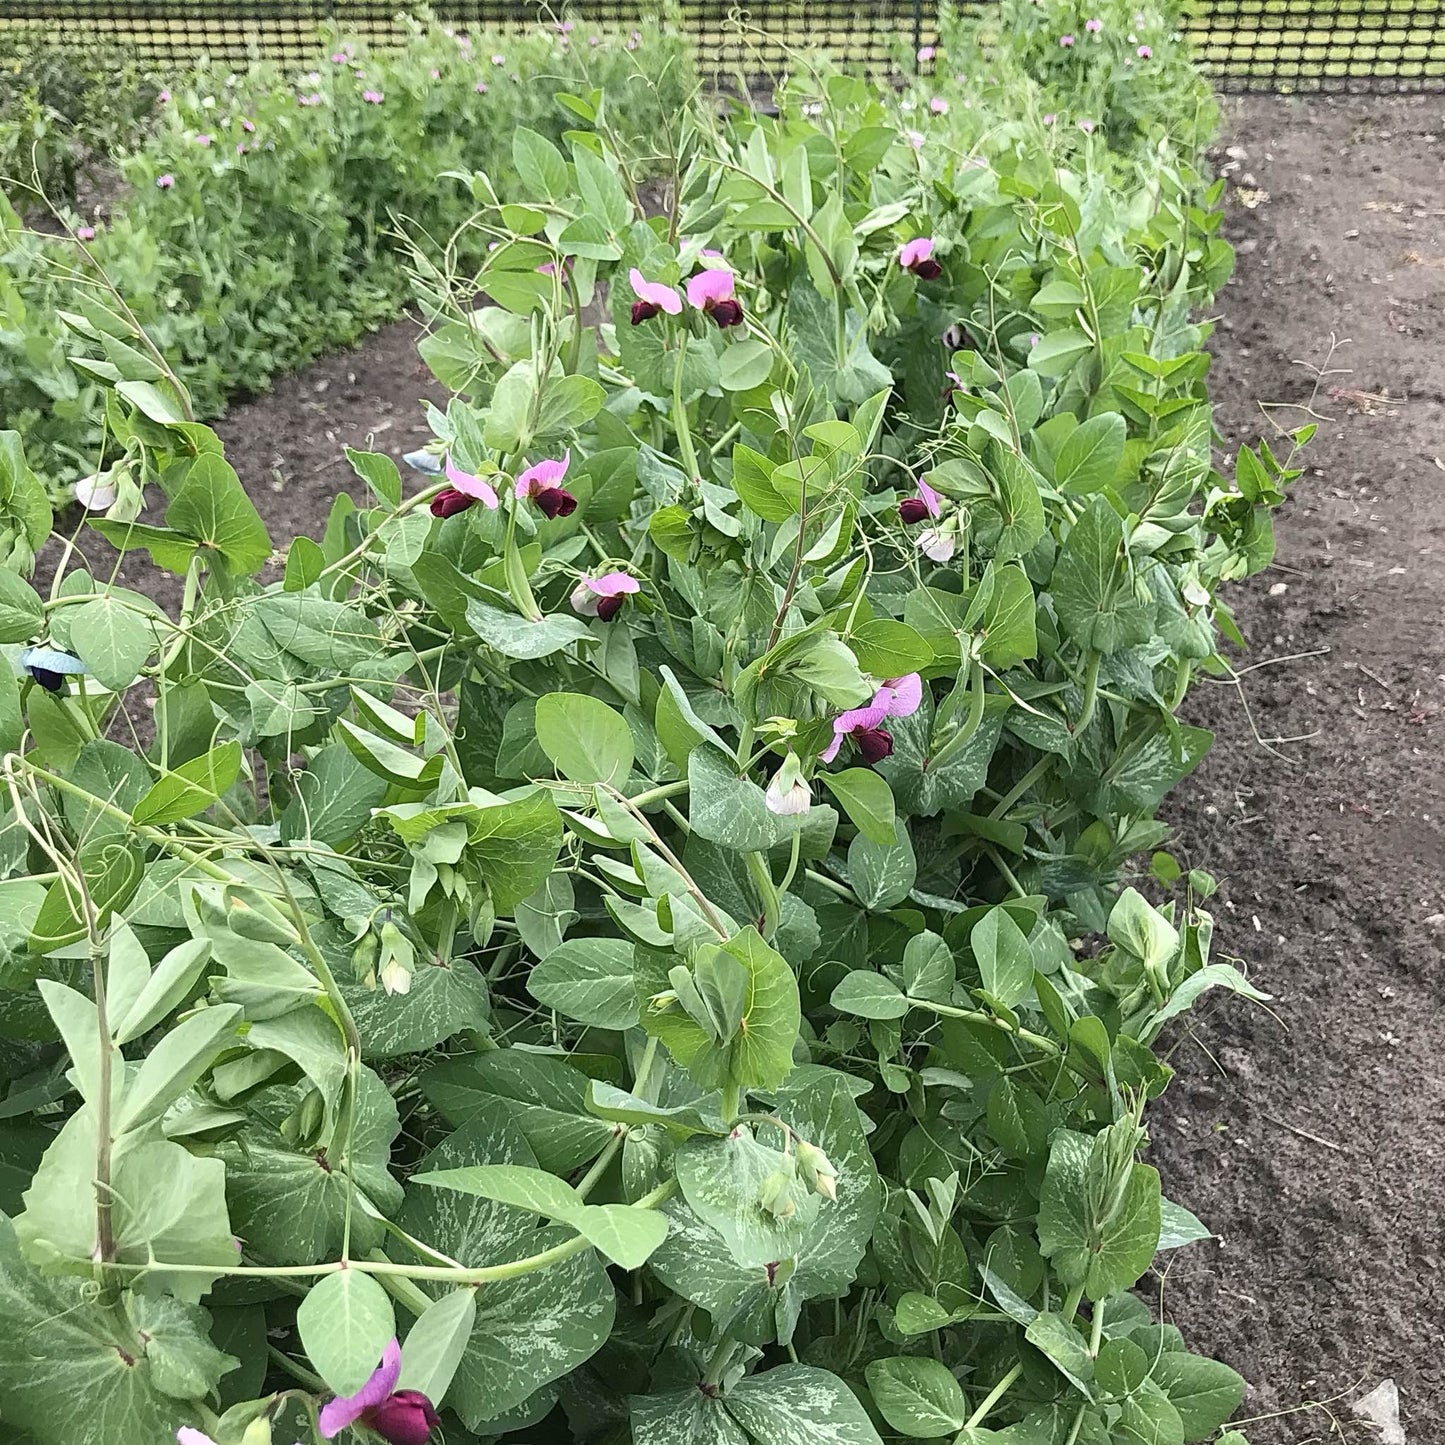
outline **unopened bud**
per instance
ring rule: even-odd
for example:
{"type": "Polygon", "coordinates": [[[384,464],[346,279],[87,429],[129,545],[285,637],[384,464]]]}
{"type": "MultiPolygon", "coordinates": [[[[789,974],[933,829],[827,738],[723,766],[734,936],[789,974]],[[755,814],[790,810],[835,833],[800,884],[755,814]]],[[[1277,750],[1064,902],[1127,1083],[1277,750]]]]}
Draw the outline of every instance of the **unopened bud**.
{"type": "Polygon", "coordinates": [[[796,1211],[796,1202],[792,1194],[794,1176],[791,1170],[781,1167],[765,1178],[758,1191],[758,1203],[763,1210],[781,1219],[790,1218],[796,1211]]]}
{"type": "Polygon", "coordinates": [[[837,1171],[822,1149],[805,1141],[799,1141],[796,1153],[798,1172],[809,1188],[831,1201],[836,1201],[836,1189],[837,1171]]]}
{"type": "Polygon", "coordinates": [[[272,1427],[269,1417],[261,1416],[252,1422],[247,1428],[241,1439],[241,1445],[271,1445],[272,1439],[272,1427]]]}

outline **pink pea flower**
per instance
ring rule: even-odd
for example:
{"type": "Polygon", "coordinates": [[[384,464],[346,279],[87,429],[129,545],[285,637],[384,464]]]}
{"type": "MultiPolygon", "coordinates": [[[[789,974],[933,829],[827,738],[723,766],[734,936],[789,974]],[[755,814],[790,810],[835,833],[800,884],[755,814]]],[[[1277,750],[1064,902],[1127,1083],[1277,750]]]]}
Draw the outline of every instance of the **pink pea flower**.
{"type": "Polygon", "coordinates": [[[430,70],[430,77],[434,80],[439,80],[441,77],[441,73],[439,69],[434,68],[430,70]]]}
{"type": "Polygon", "coordinates": [[[621,609],[627,596],[641,590],[637,579],[623,572],[613,571],[595,577],[583,576],[570,596],[570,605],[579,615],[596,617],[605,622],[613,619],[621,609]]]}
{"type": "Polygon", "coordinates": [[[212,1438],[191,1427],[182,1426],[177,1430],[176,1439],[179,1445],[216,1445],[212,1438]]]}
{"type": "Polygon", "coordinates": [[[901,267],[910,271],[923,280],[937,279],[942,273],[942,267],[933,257],[935,242],[933,237],[918,237],[904,244],[899,252],[898,263],[901,267]]]}
{"type": "Polygon", "coordinates": [[[324,1440],[331,1440],[352,1424],[360,1422],[392,1445],[425,1445],[440,1421],[430,1400],[418,1390],[395,1390],[401,1371],[401,1349],[393,1338],[387,1345],[380,1365],[355,1395],[331,1399],[320,1413],[320,1432],[324,1440]]]}
{"type": "Polygon", "coordinates": [[[917,151],[921,151],[925,142],[925,136],[920,132],[916,130],[909,130],[904,133],[912,147],[917,151]]]}
{"type": "Polygon", "coordinates": [[[157,95],[157,102],[161,104],[168,104],[174,99],[169,89],[161,89],[157,95]]]}
{"type": "Polygon", "coordinates": [[[917,495],[903,499],[899,505],[899,517],[906,525],[915,525],[927,519],[938,519],[941,514],[941,496],[921,478],[917,481],[917,495]]]}
{"type": "Polygon", "coordinates": [[[876,704],[846,711],[833,721],[833,737],[828,747],[821,755],[821,762],[830,763],[837,757],[844,739],[851,737],[866,763],[870,765],[888,757],[893,749],[892,735],[881,726],[887,716],[886,710],[876,704]]]}
{"type": "Polygon", "coordinates": [[[890,717],[907,717],[918,711],[922,700],[922,684],[920,675],[916,673],[885,680],[868,706],[843,712],[833,723],[834,737],[821,756],[822,761],[830,763],[836,758],[845,737],[851,737],[865,762],[871,765],[889,756],[893,749],[892,735],[881,725],[890,717]]]}
{"type": "Polygon", "coordinates": [[[577,499],[560,485],[570,467],[570,450],[559,460],[545,459],[523,471],[516,480],[514,494],[518,500],[531,498],[549,519],[568,516],[576,510],[577,499]]]}
{"type": "Polygon", "coordinates": [[[710,268],[699,272],[688,280],[686,287],[688,303],[710,316],[719,328],[725,328],[742,323],[743,313],[741,305],[735,298],[735,275],[730,269],[710,268]]]}
{"type": "Polygon", "coordinates": [[[949,109],[949,103],[945,98],[939,97],[934,97],[930,99],[929,108],[932,113],[938,115],[944,115],[948,113],[949,109]]]}
{"type": "Polygon", "coordinates": [[[363,92],[362,98],[364,102],[378,105],[383,103],[384,99],[383,93],[375,90],[367,90],[363,92]]]}
{"type": "Polygon", "coordinates": [[[594,48],[600,45],[600,37],[594,35],[588,36],[588,46],[594,48]]]}
{"type": "Polygon", "coordinates": [[[247,151],[247,145],[243,142],[238,142],[236,146],[236,151],[237,155],[244,155],[247,151]]]}
{"type": "Polygon", "coordinates": [[[243,130],[248,133],[255,133],[256,127],[253,121],[248,118],[243,118],[240,123],[243,130]]]}
{"type": "Polygon", "coordinates": [[[195,136],[195,143],[203,147],[209,147],[213,144],[214,136],[210,134],[202,133],[195,136]]]}
{"type": "Polygon", "coordinates": [[[927,63],[933,60],[936,55],[936,48],[931,45],[926,45],[918,49],[917,54],[917,60],[921,63],[927,63]]]}
{"type": "Polygon", "coordinates": [[[1072,48],[1076,42],[1075,36],[1071,34],[1066,34],[1059,37],[1059,45],[1063,48],[1072,48]]]}
{"type": "Polygon", "coordinates": [[[167,173],[158,177],[155,183],[158,188],[163,189],[169,189],[173,187],[175,183],[175,179],[172,174],[167,173]]]}
{"type": "Polygon", "coordinates": [[[640,46],[642,39],[641,32],[634,30],[629,37],[626,43],[626,49],[630,51],[636,51],[640,46]]]}
{"type": "Polygon", "coordinates": [[[1087,119],[1078,122],[1078,126],[1081,131],[1086,134],[1092,134],[1096,127],[1096,123],[1092,120],[1087,119]]]}
{"type": "Polygon", "coordinates": [[[1042,116],[1042,123],[1046,126],[1054,126],[1057,116],[1053,113],[1047,113],[1042,116]]]}
{"type": "Polygon", "coordinates": [[[489,88],[485,81],[478,81],[475,86],[475,91],[479,94],[487,95],[489,88]]]}
{"type": "Polygon", "coordinates": [[[1093,34],[1099,33],[1103,27],[1103,23],[1101,19],[1097,18],[1092,18],[1087,20],[1084,27],[1087,32],[1093,34]]]}
{"type": "Polygon", "coordinates": [[[78,239],[82,241],[89,241],[95,238],[96,232],[95,227],[88,225],[82,225],[77,227],[75,233],[78,239]]]}
{"type": "Polygon", "coordinates": [[[491,57],[491,63],[495,66],[500,67],[505,65],[505,56],[501,54],[493,54],[491,57]]]}
{"type": "Polygon", "coordinates": [[[680,314],[682,307],[681,299],[674,288],[661,283],[649,281],[638,268],[634,267],[629,271],[629,281],[637,299],[631,308],[631,320],[634,327],[664,311],[671,316],[680,314]]]}
{"type": "Polygon", "coordinates": [[[1147,60],[1152,58],[1152,48],[1146,44],[1142,44],[1138,46],[1136,53],[1139,59],[1147,60]]]}
{"type": "Polygon", "coordinates": [[[343,52],[338,51],[330,56],[331,63],[338,65],[343,65],[348,63],[350,57],[343,52]]]}
{"type": "Polygon", "coordinates": [[[561,22],[557,25],[557,29],[563,34],[571,34],[575,29],[575,23],[569,19],[561,22]]]}
{"type": "Polygon", "coordinates": [[[494,488],[484,479],[463,471],[455,465],[448,453],[444,471],[450,486],[440,491],[430,504],[431,513],[436,517],[445,518],[464,511],[479,500],[491,511],[499,507],[499,498],[494,488]]]}

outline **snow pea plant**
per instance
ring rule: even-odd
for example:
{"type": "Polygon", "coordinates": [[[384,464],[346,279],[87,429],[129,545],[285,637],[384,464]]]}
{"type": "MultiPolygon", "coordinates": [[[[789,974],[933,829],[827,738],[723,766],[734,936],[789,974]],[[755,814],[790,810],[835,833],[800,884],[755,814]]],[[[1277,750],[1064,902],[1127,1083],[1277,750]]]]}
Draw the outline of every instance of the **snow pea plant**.
{"type": "Polygon", "coordinates": [[[1156,856],[1162,907],[1131,885],[1135,855],[1164,841],[1153,810],[1208,741],[1173,715],[1197,667],[1215,663],[1216,587],[1267,560],[1268,515],[1294,471],[1265,447],[1242,452],[1231,480],[1213,470],[1197,307],[1228,270],[1207,196],[1161,162],[1141,197],[1016,145],[912,144],[905,118],[858,82],[829,76],[775,119],[688,117],[660,206],[591,130],[558,145],[518,129],[515,195],[465,174],[487,260],[463,272],[450,245],[415,262],[432,327],[421,354],[453,393],[410,490],[390,458],[349,452],[373,504],[337,497],[321,539],[295,538],[280,559],[213,433],[189,419],[187,395],[120,309],[85,295],[66,318],[122,458],[84,486],[92,530],[185,579],[176,616],[83,565],[77,541],[42,598],[24,578],[51,518],[14,438],[0,438],[0,501],[17,544],[0,579],[0,772],[0,1068],[7,1219],[0,1222],[0,1414],[32,1445],[569,1440],[661,1445],[952,1439],[958,1445],[1096,1445],[1212,1439],[1242,1398],[1237,1374],[1197,1355],[1135,1290],[1164,1252],[1208,1236],[1142,1160],[1145,1106],[1170,1080],[1152,1045],[1210,987],[1260,995],[1211,949],[1210,880],[1156,856]]]}

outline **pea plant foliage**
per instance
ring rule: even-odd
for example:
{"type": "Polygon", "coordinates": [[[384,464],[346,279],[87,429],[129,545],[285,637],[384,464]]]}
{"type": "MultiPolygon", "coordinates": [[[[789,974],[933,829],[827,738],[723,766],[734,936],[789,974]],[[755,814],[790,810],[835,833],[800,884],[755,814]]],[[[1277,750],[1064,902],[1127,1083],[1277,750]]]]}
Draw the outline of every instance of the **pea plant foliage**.
{"type": "Polygon", "coordinates": [[[783,93],[779,117],[686,115],[664,205],[649,204],[585,95],[563,97],[579,124],[562,146],[520,128],[508,195],[480,174],[438,178],[471,196],[486,264],[463,274],[435,236],[414,259],[431,326],[421,354],[453,394],[410,486],[387,456],[349,452],[371,503],[337,496],[321,537],[274,545],[213,434],[113,295],[83,290],[66,318],[78,364],[106,390],[107,471],[87,481],[88,527],[185,579],[176,615],[66,557],[44,597],[25,580],[52,519],[14,436],[0,435],[3,782],[0,901],[0,1408],[8,1438],[39,1445],[566,1440],[662,1445],[867,1445],[908,1438],[981,1445],[1173,1445],[1216,1437],[1242,1396],[1236,1373],[1187,1351],[1150,1272],[1207,1232],[1142,1160],[1146,1106],[1170,1080],[1155,1041],[1208,988],[1259,994],[1211,950],[1210,881],[1173,863],[1155,809],[1210,741],[1175,712],[1231,623],[1217,588],[1264,565],[1299,435],[1215,470],[1200,313],[1230,269],[1212,191],[1169,149],[1128,162],[953,108],[919,143],[892,98],[825,71],[783,93]]]}

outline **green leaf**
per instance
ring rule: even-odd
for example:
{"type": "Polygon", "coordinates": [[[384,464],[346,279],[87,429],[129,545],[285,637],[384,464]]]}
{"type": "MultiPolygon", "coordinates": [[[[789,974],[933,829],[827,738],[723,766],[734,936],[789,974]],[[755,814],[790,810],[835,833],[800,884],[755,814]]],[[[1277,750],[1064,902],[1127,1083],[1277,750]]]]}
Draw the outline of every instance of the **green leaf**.
{"type": "Polygon", "coordinates": [[[144,1059],[138,1071],[128,1083],[113,1125],[117,1134],[136,1129],[159,1118],[171,1104],[194,1085],[224,1047],[233,1042],[243,1011],[234,1005],[220,1005],[202,1009],[169,1030],[144,1059]]]}
{"type": "MultiPolygon", "coordinates": [[[[689,1015],[677,1008],[662,1012],[646,1007],[642,1022],[647,1031],[661,1038],[675,1059],[690,1072],[701,1088],[717,1088],[729,1082],[745,1089],[776,1089],[793,1066],[793,1047],[802,1021],[797,980],[787,962],[763,941],[755,928],[748,927],[721,946],[723,951],[742,964],[747,974],[741,1027],[729,1042],[719,1045],[689,1015]]],[[[639,978],[639,989],[647,986],[639,978]]]]}
{"type": "Polygon", "coordinates": [[[614,1135],[612,1125],[588,1113],[586,1102],[588,1078],[562,1060],[504,1048],[483,1054],[464,1055],[442,1060],[421,1075],[422,1092],[449,1122],[458,1126],[504,1100],[505,1110],[544,1169],[564,1175],[590,1162],[614,1135]]]}
{"type": "Polygon", "coordinates": [[[399,506],[402,493],[402,483],[398,468],[391,458],[381,453],[363,452],[348,446],[344,450],[351,467],[380,501],[393,508],[399,506]]]}
{"type": "Polygon", "coordinates": [[[560,150],[549,139],[526,127],[518,127],[512,135],[512,159],[524,187],[534,193],[534,198],[556,201],[563,199],[570,190],[569,168],[560,150]]]}
{"type": "Polygon", "coordinates": [[[1066,375],[1083,355],[1092,349],[1093,343],[1081,330],[1071,329],[1046,334],[1028,353],[1028,367],[1045,377],[1060,377],[1066,375]]]}
{"type": "Polygon", "coordinates": [[[910,938],[904,948],[903,963],[903,989],[909,997],[947,1004],[951,1000],[956,974],[955,960],[951,949],[942,937],[926,929],[910,938]]]}
{"type": "Polygon", "coordinates": [[[443,1296],[428,1307],[412,1326],[402,1347],[402,1368],[397,1389],[419,1391],[437,1406],[443,1402],[459,1367],[475,1325],[477,1290],[465,1286],[443,1296]]]}
{"type": "Polygon", "coordinates": [[[1154,605],[1137,594],[1125,565],[1123,521],[1106,498],[1098,494],[1065,539],[1054,568],[1051,589],[1060,622],[1070,638],[1082,648],[1107,654],[1147,641],[1151,633],[1154,605]]]}
{"type": "Polygon", "coordinates": [[[868,768],[852,768],[840,773],[823,772],[818,777],[834,796],[862,835],[875,844],[889,849],[898,843],[897,820],[892,792],[885,780],[868,768]]]}
{"type": "Polygon", "coordinates": [[[571,433],[593,419],[601,409],[606,397],[603,387],[589,376],[575,375],[549,378],[544,385],[533,437],[534,441],[543,441],[571,433]]]}
{"type": "Polygon", "coordinates": [[[266,528],[233,469],[216,453],[206,453],[196,458],[165,513],[166,524],[210,550],[232,572],[248,575],[260,570],[271,555],[272,547],[266,528]]]}
{"type": "Polygon", "coordinates": [[[830,1000],[831,1006],[839,1011],[870,1019],[884,1020],[902,1018],[908,1013],[910,1006],[908,1000],[896,984],[882,975],[862,968],[846,974],[833,990],[830,1000]]]}
{"type": "Polygon", "coordinates": [[[368,768],[344,743],[328,743],[311,758],[308,769],[296,779],[296,791],[280,818],[281,842],[289,844],[307,840],[335,848],[352,838],[385,800],[388,782],[368,768]]]}
{"type": "Polygon", "coordinates": [[[720,384],[725,391],[748,391],[766,382],[772,370],[774,356],[770,346],[759,340],[751,339],[725,346],[720,361],[720,384]]]}
{"type": "Polygon", "coordinates": [[[322,1278],[308,1293],[297,1309],[296,1322],[302,1344],[321,1378],[339,1396],[358,1392],[376,1368],[396,1329],[391,1299],[372,1275],[350,1268],[322,1278]]]}
{"type": "Polygon", "coordinates": [[[581,618],[555,613],[535,622],[472,598],[466,605],[466,621],[484,643],[506,656],[520,660],[534,660],[548,656],[575,643],[597,641],[581,618]]]}
{"type": "Polygon", "coordinates": [[[101,595],[76,607],[70,622],[72,646],[99,682],[113,691],[121,691],[137,678],[138,671],[157,644],[153,627],[131,607],[111,596],[101,595]]]}
{"type": "Polygon", "coordinates": [[[1092,1397],[1091,1383],[1094,1370],[1094,1362],[1086,1342],[1071,1323],[1058,1314],[1046,1312],[1037,1315],[1026,1327],[1025,1336],[1085,1397],[1092,1397]]]}
{"type": "Polygon", "coordinates": [[[698,1134],[684,1143],[675,1156],[676,1175],[684,1197],[695,1215],[720,1233],[739,1266],[759,1268],[794,1256],[826,1203],[794,1174],[784,1194],[790,1213],[763,1206],[763,1191],[769,1180],[786,1164],[778,1149],[765,1146],[746,1126],[738,1126],[721,1139],[698,1134]]]}
{"type": "Polygon", "coordinates": [[[1058,450],[1054,466],[1055,483],[1063,491],[1076,495],[1092,493],[1108,486],[1114,481],[1123,457],[1127,428],[1124,417],[1116,413],[1103,413],[1087,419],[1068,436],[1058,450]]]}
{"type": "Polygon", "coordinates": [[[1164,1353],[1153,1364],[1151,1374],[1154,1381],[1164,1392],[1180,1417],[1186,1440],[1205,1440],[1232,1416],[1243,1400],[1246,1381],[1234,1370],[1224,1363],[1181,1351],[1164,1353]]]}
{"type": "Polygon", "coordinates": [[[0,1389],[8,1429],[39,1445],[175,1440],[179,1427],[200,1424],[200,1415],[188,1401],[204,1398],[236,1362],[209,1345],[205,1312],[173,1300],[124,1293],[120,1309],[101,1302],[89,1280],[39,1276],[22,1257],[11,1223],[0,1217],[0,1309],[7,1325],[0,1333],[0,1389]]]}
{"type": "Polygon", "coordinates": [[[1029,941],[1005,907],[997,906],[988,911],[974,926],[970,936],[970,944],[979,968],[984,990],[1010,1009],[1032,995],[1035,965],[1029,941]]]}
{"type": "Polygon", "coordinates": [[[216,803],[235,782],[239,775],[242,756],[241,743],[232,740],[162,776],[148,791],[132,811],[135,823],[158,826],[175,822],[197,815],[216,803]]]}
{"type": "Polygon", "coordinates": [[[804,1365],[784,1365],[741,1380],[725,1397],[726,1408],[757,1445],[881,1445],[880,1439],[861,1403],[842,1380],[828,1371],[804,1365]]]}
{"type": "Polygon", "coordinates": [[[746,507],[765,520],[778,523],[786,522],[795,515],[794,509],[771,484],[777,466],[769,459],[746,445],[740,444],[733,449],[732,485],[746,507]]]}
{"type": "Polygon", "coordinates": [[[1041,1198],[1038,1225],[1040,1247],[1067,1286],[1082,1284],[1089,1299],[1100,1300],[1129,1288],[1146,1272],[1157,1250],[1160,1236],[1160,1188],[1156,1169],[1133,1162],[1117,1198],[1104,1198],[1111,1179],[1107,1165],[1108,1130],[1095,1139],[1063,1128],[1053,1135],[1041,1198]]]}
{"type": "Polygon", "coordinates": [[[623,1031],[637,1024],[638,1008],[634,975],[634,946],[623,938],[583,937],[564,941],[529,972],[527,990],[544,1005],[588,1026],[623,1031]]]}
{"type": "Polygon", "coordinates": [[[7,568],[0,568],[0,643],[19,643],[27,641],[39,633],[43,624],[43,612],[39,596],[26,581],[7,568]]]}
{"type": "Polygon", "coordinates": [[[864,672],[878,678],[896,678],[921,670],[932,662],[934,654],[932,646],[911,626],[891,619],[881,618],[863,623],[849,634],[846,641],[864,672]]]}
{"type": "Polygon", "coordinates": [[[569,781],[583,783],[607,783],[622,789],[630,772],[634,756],[631,732],[622,715],[596,698],[583,694],[551,691],[536,701],[535,724],[537,741],[558,770],[569,781]]]}
{"type": "Polygon", "coordinates": [[[628,1400],[632,1445],[750,1445],[749,1438],[726,1412],[723,1400],[705,1394],[693,1384],[684,1389],[660,1394],[632,1395],[628,1400]]]}
{"type": "Polygon", "coordinates": [[[865,1374],[874,1402],[889,1425],[902,1434],[912,1438],[932,1439],[961,1430],[968,1419],[968,1407],[963,1391],[956,1378],[945,1365],[932,1358],[901,1356],[874,1360],[866,1368],[865,1374]]]}
{"type": "Polygon", "coordinates": [[[908,832],[903,829],[891,845],[879,844],[865,834],[855,837],[848,850],[847,878],[862,907],[871,911],[887,910],[904,901],[913,889],[917,874],[917,866],[908,832]]]}
{"type": "Polygon", "coordinates": [[[691,828],[699,837],[738,852],[762,852],[789,837],[796,827],[796,819],[777,816],[768,809],[764,790],[755,783],[738,775],[735,765],[713,746],[705,744],[695,747],[688,756],[688,815],[691,828]]]}
{"type": "Polygon", "coordinates": [[[363,1059],[372,1062],[425,1051],[465,1030],[486,1031],[489,1010],[487,985],[483,976],[465,960],[455,957],[448,963],[419,966],[412,975],[410,991],[403,995],[388,995],[383,989],[343,984],[342,991],[360,1035],[363,1059]]]}

